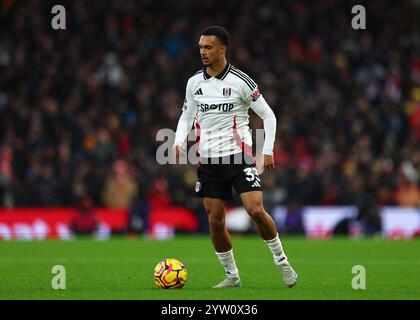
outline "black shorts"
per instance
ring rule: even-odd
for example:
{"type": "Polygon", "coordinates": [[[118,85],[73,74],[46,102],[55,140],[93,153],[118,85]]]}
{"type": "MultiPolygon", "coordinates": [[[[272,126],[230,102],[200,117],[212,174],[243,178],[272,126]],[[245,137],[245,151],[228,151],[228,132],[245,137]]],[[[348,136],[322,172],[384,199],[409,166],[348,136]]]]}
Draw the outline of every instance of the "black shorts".
{"type": "Polygon", "coordinates": [[[231,155],[226,157],[201,159],[201,163],[198,168],[197,173],[198,179],[195,190],[197,196],[202,197],[216,198],[223,200],[228,200],[232,199],[232,186],[238,194],[251,191],[261,191],[261,181],[257,171],[254,159],[247,155],[239,153],[240,154],[231,155]]]}

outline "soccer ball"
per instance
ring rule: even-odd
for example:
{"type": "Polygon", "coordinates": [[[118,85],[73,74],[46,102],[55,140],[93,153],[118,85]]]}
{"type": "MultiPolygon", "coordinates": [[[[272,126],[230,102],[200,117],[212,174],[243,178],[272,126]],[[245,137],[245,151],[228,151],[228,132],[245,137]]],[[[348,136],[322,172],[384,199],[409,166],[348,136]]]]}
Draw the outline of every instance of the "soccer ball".
{"type": "Polygon", "coordinates": [[[187,278],[187,270],[185,266],[179,261],[175,259],[164,259],[158,263],[154,270],[154,279],[155,283],[158,288],[167,289],[181,289],[185,285],[187,278]]]}

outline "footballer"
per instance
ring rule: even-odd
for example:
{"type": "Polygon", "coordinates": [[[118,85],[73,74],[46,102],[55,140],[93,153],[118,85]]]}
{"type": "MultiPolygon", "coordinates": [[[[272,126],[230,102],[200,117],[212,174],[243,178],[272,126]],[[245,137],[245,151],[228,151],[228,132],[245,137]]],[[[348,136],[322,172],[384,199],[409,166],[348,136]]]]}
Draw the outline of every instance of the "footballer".
{"type": "Polygon", "coordinates": [[[212,26],[203,30],[198,44],[203,68],[190,77],[187,83],[184,103],[177,127],[173,151],[177,159],[185,152],[187,137],[193,125],[196,133],[200,163],[197,170],[198,179],[195,190],[197,195],[202,198],[204,208],[208,215],[211,239],[218,258],[225,271],[225,277],[223,281],[215,285],[214,288],[240,287],[241,283],[239,271],[235,261],[231,239],[225,224],[225,201],[232,198],[232,187],[240,197],[245,210],[255,224],[257,232],[272,252],[275,264],[279,267],[283,280],[287,286],[292,287],[297,283],[298,276],[290,264],[283,248],[274,222],[263,206],[261,182],[252,152],[252,140],[248,124],[248,112],[250,108],[263,120],[265,135],[263,150],[263,169],[269,171],[274,168],[273,149],[276,131],[276,117],[260,92],[256,83],[246,74],[227,61],[226,54],[231,37],[225,28],[218,26],[212,26]]]}

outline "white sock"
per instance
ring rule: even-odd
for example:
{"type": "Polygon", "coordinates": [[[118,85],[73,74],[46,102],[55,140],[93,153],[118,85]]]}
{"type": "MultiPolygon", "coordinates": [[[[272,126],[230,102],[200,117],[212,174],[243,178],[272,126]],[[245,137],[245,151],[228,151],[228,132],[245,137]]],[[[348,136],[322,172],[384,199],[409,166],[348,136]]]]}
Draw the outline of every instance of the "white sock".
{"type": "Polygon", "coordinates": [[[235,260],[233,254],[233,249],[229,250],[229,251],[220,253],[216,252],[216,254],[218,257],[220,262],[224,268],[227,276],[239,276],[238,274],[238,270],[236,266],[235,260]]]}
{"type": "Polygon", "coordinates": [[[273,254],[274,262],[276,265],[280,265],[285,262],[287,261],[287,257],[284,252],[282,246],[278,233],[277,235],[274,239],[270,240],[264,240],[264,241],[268,246],[273,254]]]}

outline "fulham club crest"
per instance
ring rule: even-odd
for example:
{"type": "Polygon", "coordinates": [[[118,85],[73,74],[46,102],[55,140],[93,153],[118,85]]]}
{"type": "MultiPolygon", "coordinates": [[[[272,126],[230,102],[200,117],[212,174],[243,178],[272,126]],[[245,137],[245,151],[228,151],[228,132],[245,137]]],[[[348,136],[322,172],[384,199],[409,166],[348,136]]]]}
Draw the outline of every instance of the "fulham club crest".
{"type": "Polygon", "coordinates": [[[225,98],[226,96],[226,98],[230,96],[231,94],[231,88],[223,88],[223,94],[225,98]]]}

